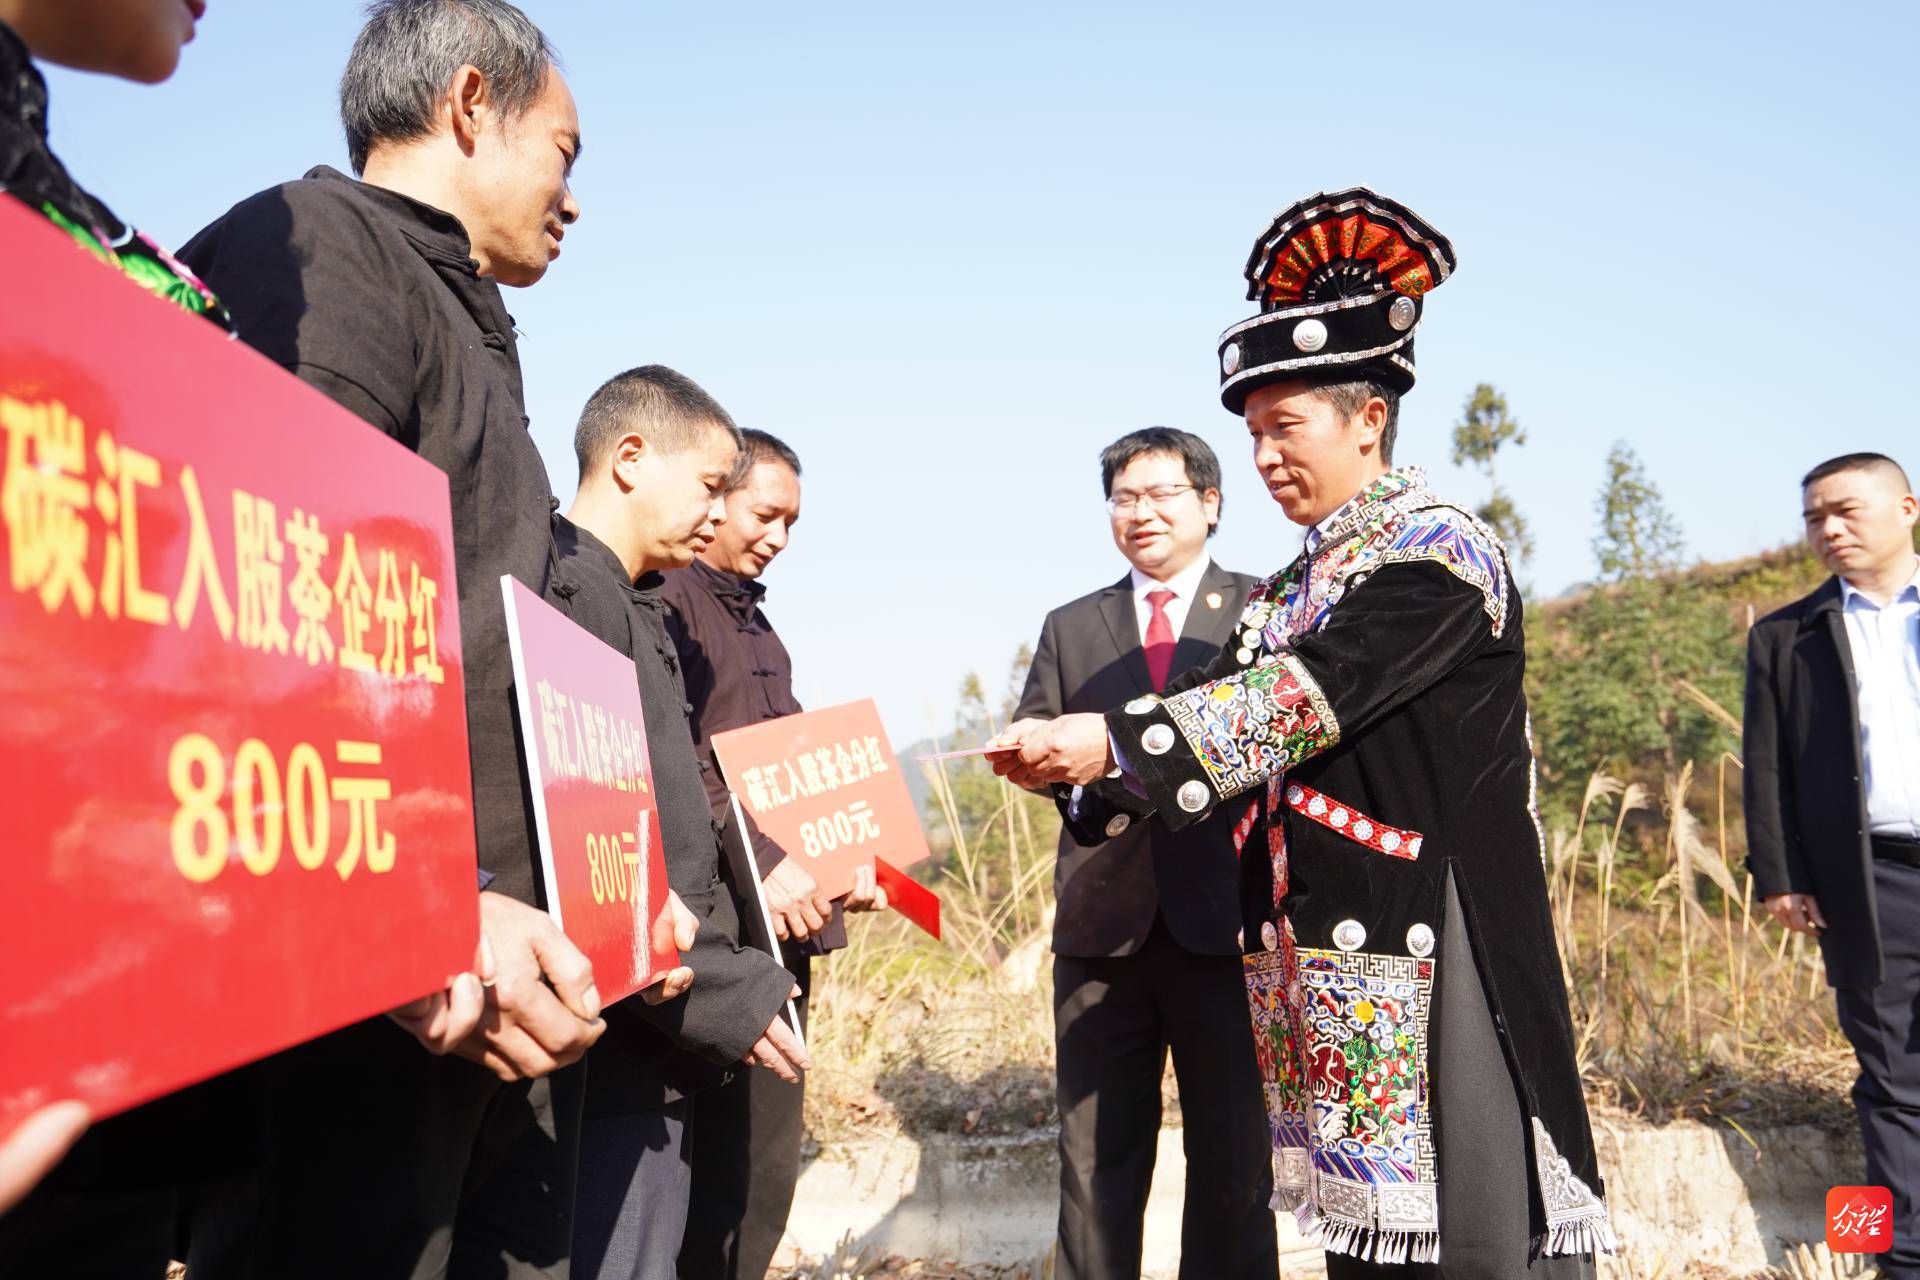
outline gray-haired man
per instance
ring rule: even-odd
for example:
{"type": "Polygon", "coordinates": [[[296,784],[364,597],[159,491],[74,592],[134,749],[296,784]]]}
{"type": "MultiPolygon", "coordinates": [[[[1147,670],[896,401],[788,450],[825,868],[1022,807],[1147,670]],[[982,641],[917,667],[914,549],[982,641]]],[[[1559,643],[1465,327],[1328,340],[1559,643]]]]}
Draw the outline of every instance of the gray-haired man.
{"type": "Polygon", "coordinates": [[[590,967],[535,902],[538,876],[514,734],[510,660],[496,583],[505,572],[542,591],[549,571],[551,486],[526,424],[514,329],[498,288],[538,282],[579,211],[567,183],[581,144],[574,103],[542,32],[504,0],[379,0],[355,45],[341,83],[341,112],[357,181],[326,167],[245,200],[198,235],[181,254],[228,302],[243,340],[449,473],[479,862],[485,1008],[470,977],[400,1017],[362,1022],[257,1067],[266,1094],[265,1165],[244,1187],[210,1199],[194,1226],[190,1263],[195,1278],[544,1274],[568,1252],[581,1073],[566,1070],[604,1030],[590,967]]]}

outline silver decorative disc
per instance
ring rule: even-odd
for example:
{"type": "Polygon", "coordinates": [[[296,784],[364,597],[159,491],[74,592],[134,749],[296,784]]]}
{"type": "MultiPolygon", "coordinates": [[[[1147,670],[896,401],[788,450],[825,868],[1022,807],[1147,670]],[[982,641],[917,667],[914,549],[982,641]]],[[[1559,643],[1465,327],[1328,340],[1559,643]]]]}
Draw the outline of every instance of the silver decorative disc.
{"type": "Polygon", "coordinates": [[[1323,321],[1310,317],[1300,321],[1295,327],[1292,336],[1293,343],[1302,353],[1312,353],[1321,350],[1328,341],[1328,330],[1323,321]]]}
{"type": "Polygon", "coordinates": [[[1267,921],[1262,923],[1261,930],[1262,943],[1265,949],[1271,951],[1277,949],[1279,939],[1277,929],[1273,922],[1267,921]]]}
{"type": "Polygon", "coordinates": [[[1435,936],[1431,927],[1424,923],[1416,923],[1409,928],[1406,938],[1408,949],[1414,956],[1424,958],[1432,953],[1435,942],[1435,936]]]}
{"type": "Polygon", "coordinates": [[[1237,931],[1236,938],[1236,946],[1244,952],[1245,946],[1245,930],[1242,928],[1237,931]]]}
{"type": "Polygon", "coordinates": [[[1197,780],[1191,780],[1181,785],[1176,794],[1176,802],[1183,811],[1191,813],[1199,812],[1207,807],[1211,794],[1206,784],[1197,780]]]}
{"type": "Polygon", "coordinates": [[[1405,332],[1411,329],[1417,320],[1417,306],[1412,298],[1402,295],[1390,305],[1387,318],[1391,327],[1398,332],[1405,332]]]}
{"type": "Polygon", "coordinates": [[[1235,655],[1236,659],[1240,664],[1245,665],[1250,664],[1255,656],[1252,650],[1246,647],[1237,648],[1235,655]]]}
{"type": "Polygon", "coordinates": [[[1137,715],[1151,711],[1156,704],[1154,699],[1147,697],[1140,697],[1127,702],[1122,709],[1128,714],[1137,715]]]}
{"type": "Polygon", "coordinates": [[[1173,747],[1175,737],[1174,730],[1166,724],[1155,724],[1148,727],[1142,735],[1141,742],[1147,753],[1155,755],[1163,755],[1173,747]]]}
{"type": "Polygon", "coordinates": [[[1364,945],[1367,935],[1364,926],[1354,919],[1347,919],[1337,923],[1332,932],[1333,943],[1343,952],[1354,952],[1364,945]]]}
{"type": "Polygon", "coordinates": [[[1242,352],[1239,344],[1235,342],[1227,345],[1221,353],[1221,366],[1224,375],[1230,377],[1240,370],[1242,358],[1242,352]]]}
{"type": "Polygon", "coordinates": [[[1107,822],[1104,829],[1108,838],[1115,838],[1123,834],[1131,824],[1131,819],[1129,815],[1122,813],[1114,816],[1107,822]]]}

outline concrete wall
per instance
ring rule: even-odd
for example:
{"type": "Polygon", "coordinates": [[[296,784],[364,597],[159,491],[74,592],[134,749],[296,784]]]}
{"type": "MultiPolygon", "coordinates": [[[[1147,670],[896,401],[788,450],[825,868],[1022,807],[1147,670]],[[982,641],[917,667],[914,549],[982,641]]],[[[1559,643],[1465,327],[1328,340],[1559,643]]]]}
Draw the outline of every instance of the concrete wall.
{"type": "MultiPolygon", "coordinates": [[[[1803,1127],[1757,1131],[1754,1145],[1729,1129],[1686,1123],[1659,1128],[1600,1120],[1595,1131],[1617,1229],[1632,1256],[1672,1268],[1691,1263],[1711,1264],[1738,1276],[1781,1265],[1792,1243],[1822,1240],[1826,1187],[1861,1178],[1858,1139],[1803,1127]]],[[[843,1144],[826,1149],[803,1170],[781,1258],[826,1256],[844,1241],[910,1257],[1008,1264],[1044,1256],[1053,1240],[1057,1199],[1056,1151],[1051,1132],[1006,1139],[939,1136],[843,1144]]],[[[1177,1269],[1184,1162],[1180,1129],[1162,1132],[1145,1233],[1145,1264],[1148,1277],[1172,1277],[1177,1269]]],[[[1284,1275],[1310,1276],[1319,1270],[1319,1252],[1299,1239],[1290,1215],[1278,1215],[1284,1275]]]]}

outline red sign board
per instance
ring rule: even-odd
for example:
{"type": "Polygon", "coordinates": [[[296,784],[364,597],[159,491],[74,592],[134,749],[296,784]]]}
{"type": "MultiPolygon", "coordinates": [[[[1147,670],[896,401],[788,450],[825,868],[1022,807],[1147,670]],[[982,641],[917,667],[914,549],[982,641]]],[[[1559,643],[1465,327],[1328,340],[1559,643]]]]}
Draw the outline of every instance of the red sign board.
{"type": "Polygon", "coordinates": [[[863,701],[788,716],[714,735],[713,748],[730,785],[762,832],[805,867],[828,896],[838,898],[853,889],[855,870],[881,857],[898,869],[926,859],[930,854],[914,806],[873,702],[863,701]]]}
{"type": "Polygon", "coordinates": [[[447,479],[441,472],[204,321],[147,294],[12,200],[0,198],[0,270],[9,282],[0,318],[0,558],[0,778],[5,788],[7,885],[0,895],[0,1134],[32,1107],[71,1096],[107,1114],[426,994],[472,963],[477,934],[475,855],[447,479]]]}
{"type": "Polygon", "coordinates": [[[501,582],[514,664],[524,760],[532,786],[549,909],[558,925],[591,961],[600,996],[608,1005],[653,983],[678,964],[641,699],[633,660],[587,632],[508,575],[501,582]]]}

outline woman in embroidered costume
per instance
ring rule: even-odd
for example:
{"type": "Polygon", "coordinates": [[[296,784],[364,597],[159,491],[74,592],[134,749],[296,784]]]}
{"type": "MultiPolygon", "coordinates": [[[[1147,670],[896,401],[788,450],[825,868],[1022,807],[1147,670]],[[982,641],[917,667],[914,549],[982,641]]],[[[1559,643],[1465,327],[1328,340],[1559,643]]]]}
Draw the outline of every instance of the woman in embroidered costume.
{"type": "Polygon", "coordinates": [[[1245,972],[1275,1151],[1275,1198],[1326,1244],[1330,1276],[1399,1272],[1462,1278],[1591,1274],[1591,1253],[1615,1247],[1579,1081],[1546,890],[1525,699],[1522,612],[1503,548],[1481,521],[1431,492],[1420,469],[1390,464],[1398,398],[1413,386],[1412,341],[1427,295],[1456,265],[1451,244],[1403,206],[1361,188],[1314,196],[1285,210],[1255,245],[1246,274],[1262,313],[1225,331],[1219,349],[1223,403],[1248,421],[1262,477],[1291,520],[1309,527],[1302,554],[1251,593],[1236,639],[1211,667],[1109,714],[1014,724],[998,740],[1020,748],[995,766],[1022,784],[1054,783],[1075,837],[1094,844],[1112,814],[1156,811],[1177,828],[1224,804],[1241,807],[1245,972]]]}

